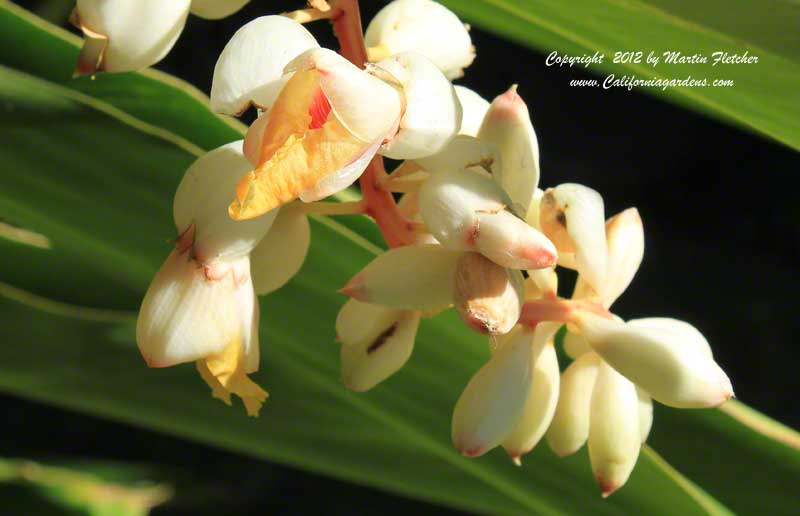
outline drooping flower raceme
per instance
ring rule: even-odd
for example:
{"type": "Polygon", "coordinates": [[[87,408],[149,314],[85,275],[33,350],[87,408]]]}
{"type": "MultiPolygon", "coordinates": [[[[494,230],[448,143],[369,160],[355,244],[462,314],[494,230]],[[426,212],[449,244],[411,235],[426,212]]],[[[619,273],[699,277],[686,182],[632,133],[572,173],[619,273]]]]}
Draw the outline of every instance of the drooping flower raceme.
{"type": "MultiPolygon", "coordinates": [[[[230,404],[230,394],[241,396],[249,414],[256,415],[267,394],[247,376],[258,369],[258,304],[255,296],[277,290],[299,272],[312,238],[307,213],[368,215],[374,218],[392,248],[376,257],[339,290],[348,297],[335,322],[344,386],[356,392],[371,390],[399,371],[412,357],[416,335],[424,320],[452,307],[467,327],[489,339],[487,359],[465,386],[452,414],[451,438],[458,453],[477,458],[500,446],[517,465],[544,437],[559,456],[574,453],[587,442],[592,469],[605,497],[627,482],[652,425],[652,399],[675,408],[716,407],[732,396],[731,386],[701,333],[687,323],[667,318],[621,319],[608,310],[631,282],[644,256],[644,231],[638,211],[630,208],[606,221],[602,195],[586,186],[569,182],[542,189],[539,146],[530,111],[514,85],[489,102],[471,89],[452,85],[475,56],[467,29],[452,12],[430,0],[395,0],[380,11],[361,35],[355,1],[316,2],[307,11],[258,18],[240,28],[228,43],[216,63],[210,105],[216,112],[238,116],[254,105],[260,113],[243,140],[212,151],[189,168],[175,196],[176,246],[155,278],[142,303],[136,338],[146,362],[155,368],[193,361],[215,396],[230,404]],[[330,17],[342,44],[342,54],[320,47],[313,35],[295,20],[330,17]],[[347,203],[318,203],[360,179],[364,199],[347,203]],[[572,298],[559,298],[557,266],[579,272],[572,298]],[[560,342],[573,361],[561,373],[555,351],[560,342]],[[402,161],[389,175],[384,171],[381,156],[402,161]],[[403,194],[397,204],[391,193],[403,194]]],[[[86,56],[110,70],[117,65],[144,67],[169,49],[191,7],[188,0],[162,7],[157,44],[143,36],[125,45],[126,24],[117,40],[110,10],[102,12],[101,25],[90,25],[89,0],[78,3],[87,38],[86,56]]],[[[241,6],[242,1],[213,3],[194,1],[192,11],[219,17],[241,6]]],[[[153,13],[142,1],[141,22],[153,13]]]]}
{"type": "Polygon", "coordinates": [[[84,45],[81,51],[76,69],[76,74],[90,74],[98,71],[119,72],[140,70],[158,62],[171,50],[183,29],[189,13],[208,19],[218,19],[234,13],[250,1],[248,0],[79,0],[72,15],[72,22],[84,33],[84,45]]]}

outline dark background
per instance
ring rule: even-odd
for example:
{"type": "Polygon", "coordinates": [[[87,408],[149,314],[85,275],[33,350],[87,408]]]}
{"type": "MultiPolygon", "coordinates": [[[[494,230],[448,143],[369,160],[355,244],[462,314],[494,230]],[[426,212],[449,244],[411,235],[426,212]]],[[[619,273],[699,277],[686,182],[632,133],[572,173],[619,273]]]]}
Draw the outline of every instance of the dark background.
{"type": "MultiPolygon", "coordinates": [[[[800,321],[797,316],[800,202],[795,179],[800,171],[798,154],[782,145],[634,91],[568,87],[571,78],[591,77],[583,70],[545,67],[544,54],[507,42],[473,27],[472,34],[478,57],[460,82],[490,100],[515,82],[528,106],[539,138],[543,188],[570,181],[586,184],[604,195],[607,216],[635,205],[643,217],[646,235],[646,256],[634,283],[613,307],[621,317],[671,316],[692,322],[707,336],[718,361],[731,378],[738,399],[794,427],[800,426],[797,400],[800,321]]],[[[39,458],[58,456],[125,460],[166,467],[186,481],[178,486],[203,495],[202,513],[237,514],[249,511],[277,513],[320,512],[343,514],[399,512],[443,513],[442,509],[169,437],[0,395],[6,423],[0,426],[1,455],[39,458]]],[[[231,18],[213,22],[191,17],[175,48],[157,67],[209,91],[216,57],[235,30],[254,17],[302,7],[302,2],[256,0],[231,18]]],[[[64,20],[72,3],[68,0],[17,2],[53,20],[64,20]]],[[[158,513],[199,512],[196,500],[181,496],[158,513]]],[[[309,27],[323,46],[338,48],[325,21],[309,27]]],[[[385,2],[365,0],[361,2],[365,23],[385,2]]]]}

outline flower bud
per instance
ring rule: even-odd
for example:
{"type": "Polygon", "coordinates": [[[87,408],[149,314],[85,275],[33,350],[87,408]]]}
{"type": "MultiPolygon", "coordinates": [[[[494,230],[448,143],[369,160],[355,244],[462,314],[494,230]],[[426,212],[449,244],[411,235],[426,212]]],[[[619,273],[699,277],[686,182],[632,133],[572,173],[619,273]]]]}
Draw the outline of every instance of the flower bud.
{"type": "Polygon", "coordinates": [[[509,456],[518,464],[521,456],[528,453],[536,446],[551,424],[559,397],[559,378],[560,372],[553,342],[553,337],[560,327],[561,323],[543,323],[536,326],[533,342],[532,357],[532,378],[523,413],[510,435],[506,437],[502,444],[509,456]]]}
{"type": "Polygon", "coordinates": [[[174,221],[179,233],[183,235],[193,224],[194,228],[193,255],[201,264],[219,259],[242,256],[249,253],[268,231],[275,218],[277,210],[244,222],[233,221],[228,215],[228,204],[235,193],[235,189],[240,177],[252,168],[242,153],[242,141],[236,141],[213,150],[196,160],[187,170],[176,191],[173,206],[174,221]]]}
{"type": "Polygon", "coordinates": [[[233,14],[238,11],[247,4],[251,0],[191,0],[191,13],[202,18],[214,20],[223,18],[233,14]]]}
{"type": "Polygon", "coordinates": [[[282,16],[272,15],[257,18],[242,26],[227,43],[220,55],[215,66],[211,91],[211,108],[216,112],[232,115],[238,115],[245,111],[252,103],[264,110],[271,107],[290,76],[284,74],[284,68],[292,59],[310,49],[319,47],[314,37],[301,24],[282,16]]]}
{"type": "Polygon", "coordinates": [[[639,402],[639,430],[641,441],[641,443],[645,443],[652,427],[653,419],[653,406],[651,397],[643,390],[637,386],[637,394],[639,402]]]}
{"type": "Polygon", "coordinates": [[[411,51],[420,53],[429,59],[450,79],[461,77],[464,69],[471,64],[474,58],[474,50],[466,27],[454,14],[441,4],[428,0],[395,0],[379,11],[369,24],[364,37],[370,61],[378,61],[388,56],[403,52],[411,51]]]}
{"type": "Polygon", "coordinates": [[[636,463],[640,449],[641,439],[639,432],[639,410],[636,386],[606,363],[601,361],[599,366],[595,385],[592,396],[589,434],[588,438],[589,454],[593,472],[605,498],[625,484],[636,463]]]}
{"type": "Polygon", "coordinates": [[[540,299],[545,296],[556,296],[558,287],[558,276],[554,268],[545,268],[541,269],[533,269],[528,271],[528,278],[525,282],[526,291],[525,296],[525,301],[540,299]]]}
{"type": "Polygon", "coordinates": [[[466,87],[459,85],[455,85],[454,88],[459,101],[462,107],[462,119],[460,128],[458,134],[476,137],[486,114],[490,106],[489,102],[474,91],[466,87]]]}
{"type": "Polygon", "coordinates": [[[519,272],[505,269],[479,254],[469,252],[463,254],[457,262],[453,276],[454,303],[459,314],[466,324],[477,332],[489,335],[499,335],[507,333],[515,326],[519,318],[524,297],[523,278],[519,272]]]}
{"type": "Polygon", "coordinates": [[[544,234],[552,240],[559,252],[574,252],[578,272],[591,287],[599,291],[606,273],[607,263],[607,249],[604,218],[603,198],[595,191],[582,185],[568,183],[546,190],[541,202],[539,221],[544,234]]]}
{"type": "Polygon", "coordinates": [[[452,438],[454,446],[461,454],[471,457],[480,456],[503,442],[512,431],[523,415],[532,379],[532,349],[533,331],[525,329],[519,333],[515,332],[516,338],[498,349],[489,361],[472,377],[455,406],[452,422],[452,438]]]}
{"type": "MultiPolygon", "coordinates": [[[[606,223],[606,236],[608,251],[608,259],[605,277],[603,281],[602,290],[599,294],[605,307],[610,307],[613,303],[625,290],[631,282],[641,263],[644,252],[644,235],[641,217],[635,208],[630,208],[609,219],[606,223]]],[[[595,293],[582,276],[579,275],[572,298],[577,299],[591,296],[595,293]]]]}
{"type": "Polygon", "coordinates": [[[412,159],[431,155],[437,152],[456,135],[461,125],[462,109],[453,86],[437,67],[422,55],[410,51],[391,56],[373,65],[370,70],[377,75],[387,73],[401,85],[405,103],[405,108],[400,120],[397,134],[381,147],[380,154],[393,159],[412,159]]]}
{"type": "Polygon", "coordinates": [[[558,455],[562,457],[574,453],[581,448],[589,436],[591,399],[597,376],[598,367],[600,360],[596,353],[584,353],[569,365],[561,377],[559,398],[551,426],[547,431],[546,438],[551,449],[558,455]]]}
{"type": "Polygon", "coordinates": [[[456,172],[473,167],[477,169],[482,169],[490,173],[500,169],[502,165],[499,149],[494,145],[478,139],[472,136],[458,135],[452,139],[437,153],[426,157],[415,159],[416,164],[432,174],[448,171],[456,172]]]}
{"type": "Polygon", "coordinates": [[[434,310],[451,305],[453,300],[452,275],[462,253],[450,250],[438,245],[407,246],[391,249],[377,257],[343,287],[340,292],[363,302],[383,305],[388,307],[423,310],[434,310]]]}
{"type": "Polygon", "coordinates": [[[497,145],[503,157],[503,166],[494,177],[511,199],[514,212],[523,217],[527,214],[539,181],[539,152],[538,141],[525,103],[517,93],[515,84],[505,93],[495,98],[486,114],[478,134],[479,138],[497,145]]]}
{"type": "MultiPolygon", "coordinates": [[[[335,52],[325,49],[313,49],[303,53],[288,64],[284,71],[295,73],[282,89],[270,112],[265,129],[248,133],[247,139],[261,137],[258,164],[255,169],[243,177],[236,189],[236,199],[229,207],[230,216],[237,220],[248,219],[299,198],[307,202],[321,199],[348,186],[362,173],[384,139],[395,129],[400,116],[400,95],[393,87],[361,70],[335,52]]],[[[247,149],[253,149],[248,140],[247,149]]]]}
{"type": "Polygon", "coordinates": [[[399,310],[363,303],[352,298],[342,308],[337,317],[336,324],[337,338],[342,343],[341,354],[342,381],[352,391],[362,392],[370,389],[396,372],[405,364],[411,355],[421,315],[417,311],[399,310]]]}
{"type": "Polygon", "coordinates": [[[565,352],[570,358],[575,359],[587,352],[591,351],[591,347],[584,337],[581,334],[570,331],[566,331],[563,341],[563,347],[565,352]]]}
{"type": "Polygon", "coordinates": [[[428,229],[443,245],[452,249],[477,251],[501,266],[517,269],[537,269],[552,266],[556,259],[555,248],[547,238],[505,209],[507,199],[501,189],[489,177],[475,170],[470,169],[461,171],[450,171],[434,174],[421,188],[419,201],[420,213],[428,229]]]}
{"type": "Polygon", "coordinates": [[[264,295],[279,289],[291,280],[298,272],[304,263],[310,244],[310,227],[307,216],[302,207],[296,204],[281,207],[274,222],[266,235],[253,250],[250,255],[252,276],[255,292],[259,295],[264,295]]]}
{"type": "Polygon", "coordinates": [[[698,351],[709,358],[713,358],[713,354],[710,345],[705,337],[697,328],[686,322],[672,318],[658,317],[651,317],[649,318],[641,318],[628,321],[629,325],[638,327],[660,329],[680,337],[684,343],[693,347],[698,351]]]}
{"type": "Polygon", "coordinates": [[[78,73],[93,73],[97,71],[119,72],[140,70],[158,62],[170,51],[184,27],[190,6],[190,0],[174,0],[167,2],[160,0],[140,0],[133,2],[126,0],[78,0],[76,8],[77,22],[87,38],[86,45],[79,56],[78,73]]]}
{"type": "Polygon", "coordinates": [[[633,381],[659,402],[677,408],[702,408],[719,406],[733,396],[730,380],[706,350],[708,346],[698,338],[699,333],[671,328],[627,323],[607,319],[582,311],[576,322],[584,336],[595,351],[615,369],[633,381]]]}

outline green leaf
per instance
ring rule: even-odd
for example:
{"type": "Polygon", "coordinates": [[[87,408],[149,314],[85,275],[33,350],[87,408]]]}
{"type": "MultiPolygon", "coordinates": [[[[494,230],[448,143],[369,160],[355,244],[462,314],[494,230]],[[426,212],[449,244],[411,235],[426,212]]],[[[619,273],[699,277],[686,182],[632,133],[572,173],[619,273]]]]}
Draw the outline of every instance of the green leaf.
{"type": "MultiPolygon", "coordinates": [[[[187,125],[219,126],[219,119],[205,109],[205,119],[188,108],[186,124],[125,102],[125,79],[136,89],[140,75],[120,76],[116,95],[94,97],[47,76],[50,71],[20,67],[26,72],[0,68],[0,105],[14,115],[0,120],[0,136],[9,150],[4,156],[6,171],[0,178],[0,250],[5,265],[0,276],[0,339],[12,345],[0,346],[0,390],[120,420],[420,498],[474,511],[496,513],[699,514],[726,512],[720,503],[646,447],[628,485],[608,500],[599,499],[585,451],[560,461],[543,445],[529,456],[523,469],[514,468],[499,450],[476,461],[458,456],[449,443],[449,412],[468,378],[488,356],[485,340],[465,330],[451,311],[423,324],[414,356],[404,370],[369,394],[347,392],[338,382],[338,347],[333,341],[333,321],[343,298],[334,292],[380,249],[337,221],[321,217],[313,218],[314,239],[310,256],[300,275],[281,291],[262,300],[262,336],[264,363],[256,379],[273,392],[258,421],[213,400],[191,366],[149,371],[141,361],[134,340],[134,312],[151,277],[172,246],[171,197],[184,168],[196,157],[204,129],[187,125]]],[[[721,433],[741,436],[715,448],[720,467],[749,483],[766,460],[780,460],[789,472],[800,462],[797,451],[779,443],[778,453],[763,456],[762,449],[777,445],[771,439],[728,417],[721,425],[712,412],[698,412],[690,425],[670,411],[658,415],[652,441],[669,440],[671,432],[684,431],[702,443],[721,433]]],[[[734,510],[744,510],[775,493],[761,481],[752,490],[711,481],[716,472],[698,468],[693,480],[715,487],[714,495],[734,510]]],[[[775,495],[775,512],[787,512],[798,505],[795,489],[775,495]]],[[[41,29],[27,42],[47,51],[55,36],[41,29]]],[[[0,26],[31,24],[14,13],[0,9],[0,26]]],[[[676,443],[665,458],[691,461],[676,443]]],[[[181,95],[173,83],[160,83],[164,96],[181,95]]],[[[362,231],[366,219],[352,216],[350,224],[362,231]]]]}
{"type": "MultiPolygon", "coordinates": [[[[701,2],[688,2],[677,0],[465,0],[441,0],[469,22],[547,53],[555,50],[562,54],[577,55],[600,53],[605,55],[604,63],[590,65],[588,71],[641,78],[683,79],[689,77],[708,80],[708,87],[636,88],[773,138],[795,149],[800,149],[800,103],[796,100],[800,87],[800,39],[796,36],[800,23],[800,4],[792,0],[775,0],[767,4],[742,0],[708,0],[701,2]],[[756,64],[713,64],[712,54],[719,51],[742,55],[746,52],[759,58],[756,64]],[[663,53],[677,51],[689,56],[700,54],[708,58],[707,64],[672,64],[665,62],[663,53]],[[613,63],[615,52],[644,52],[640,63],[613,63]],[[732,79],[733,87],[711,87],[713,79],[732,79]],[[655,68],[646,63],[646,57],[651,51],[662,58],[655,68]]],[[[478,59],[482,58],[478,47],[478,59]]]]}
{"type": "Polygon", "coordinates": [[[167,485],[144,481],[150,474],[140,468],[112,463],[44,464],[28,460],[0,458],[0,500],[5,510],[17,514],[84,514],[90,516],[146,516],[151,509],[169,500],[173,490],[167,485]]]}

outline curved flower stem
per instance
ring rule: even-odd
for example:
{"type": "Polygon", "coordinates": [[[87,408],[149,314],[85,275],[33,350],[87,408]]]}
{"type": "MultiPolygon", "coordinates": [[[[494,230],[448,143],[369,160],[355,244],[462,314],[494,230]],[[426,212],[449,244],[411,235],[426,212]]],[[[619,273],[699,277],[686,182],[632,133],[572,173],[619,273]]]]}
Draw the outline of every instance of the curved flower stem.
{"type": "MultiPolygon", "coordinates": [[[[380,187],[380,178],[386,176],[382,156],[375,156],[362,175],[359,182],[366,208],[365,212],[375,220],[389,247],[397,247],[413,243],[415,239],[415,225],[400,213],[391,193],[380,187]]],[[[333,23],[335,34],[341,46],[341,54],[362,69],[367,60],[367,55],[363,37],[358,0],[338,0],[332,3],[333,12],[330,17],[333,23]]]]}

